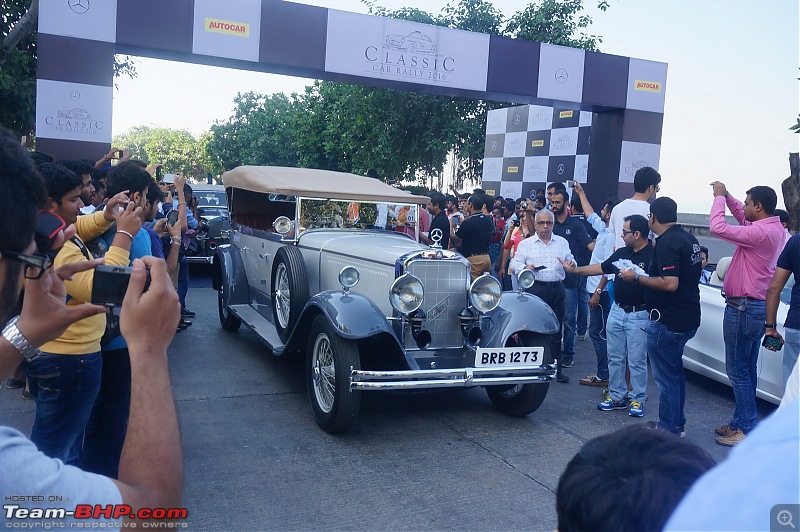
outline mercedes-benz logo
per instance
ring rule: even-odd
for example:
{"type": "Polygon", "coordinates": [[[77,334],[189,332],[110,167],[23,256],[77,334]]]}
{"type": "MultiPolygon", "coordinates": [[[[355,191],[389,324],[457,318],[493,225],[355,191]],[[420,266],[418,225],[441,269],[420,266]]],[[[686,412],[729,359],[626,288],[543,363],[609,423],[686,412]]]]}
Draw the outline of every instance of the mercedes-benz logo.
{"type": "Polygon", "coordinates": [[[563,164],[559,164],[557,168],[557,171],[559,175],[561,175],[565,172],[565,168],[563,164]]]}
{"type": "Polygon", "coordinates": [[[90,8],[90,4],[89,0],[68,0],[68,5],[72,11],[78,14],[83,14],[87,12],[90,8]]]}
{"type": "Polygon", "coordinates": [[[80,93],[77,91],[72,91],[69,96],[72,100],[79,100],[80,98],[80,93]]]}
{"type": "Polygon", "coordinates": [[[514,120],[514,124],[517,125],[519,124],[521,119],[520,115],[515,115],[514,120]]]}
{"type": "Polygon", "coordinates": [[[555,78],[558,82],[563,84],[564,83],[568,80],[568,74],[567,70],[563,68],[560,68],[556,70],[555,74],[555,78]]]}
{"type": "Polygon", "coordinates": [[[431,231],[430,232],[430,238],[437,246],[443,237],[443,233],[441,229],[437,228],[436,228],[431,231]]]}
{"type": "Polygon", "coordinates": [[[495,141],[493,141],[491,145],[491,150],[493,151],[497,149],[497,142],[495,141]]]}

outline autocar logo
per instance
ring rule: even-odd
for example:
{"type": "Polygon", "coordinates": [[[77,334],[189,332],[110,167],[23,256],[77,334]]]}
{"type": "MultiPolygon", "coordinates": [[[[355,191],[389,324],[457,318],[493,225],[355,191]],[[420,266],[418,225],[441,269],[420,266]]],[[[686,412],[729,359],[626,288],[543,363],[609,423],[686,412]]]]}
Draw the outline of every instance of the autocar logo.
{"type": "Polygon", "coordinates": [[[562,84],[567,82],[569,76],[567,70],[563,68],[558,68],[555,72],[555,78],[557,82],[562,84]]]}
{"type": "Polygon", "coordinates": [[[79,14],[83,14],[87,12],[90,8],[90,4],[89,0],[68,0],[68,6],[74,13],[79,14]]]}
{"type": "Polygon", "coordinates": [[[384,48],[388,48],[406,51],[413,53],[428,54],[435,55],[437,51],[437,44],[427,35],[419,31],[413,31],[407,35],[395,34],[390,34],[385,37],[384,48]]]}

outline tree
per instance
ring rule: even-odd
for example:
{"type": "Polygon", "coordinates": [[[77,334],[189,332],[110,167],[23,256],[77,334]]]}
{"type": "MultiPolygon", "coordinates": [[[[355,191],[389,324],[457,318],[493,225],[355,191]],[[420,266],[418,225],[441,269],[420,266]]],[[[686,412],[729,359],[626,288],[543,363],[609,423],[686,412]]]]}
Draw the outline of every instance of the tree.
{"type": "Polygon", "coordinates": [[[127,133],[114,137],[112,145],[132,152],[132,158],[141,160],[147,164],[163,164],[166,171],[171,173],[180,172],[187,175],[209,172],[217,175],[220,171],[220,165],[209,155],[208,148],[210,133],[205,133],[196,139],[189,131],[164,128],[152,128],[145,126],[134,126],[127,133]]]}
{"type": "MultiPolygon", "coordinates": [[[[3,0],[0,9],[0,101],[4,103],[0,108],[0,123],[22,135],[33,131],[35,123],[36,71],[37,47],[37,27],[39,7],[39,0],[3,0]]],[[[114,78],[124,75],[135,77],[136,71],[133,59],[128,56],[116,56],[114,60],[114,78]]]]}

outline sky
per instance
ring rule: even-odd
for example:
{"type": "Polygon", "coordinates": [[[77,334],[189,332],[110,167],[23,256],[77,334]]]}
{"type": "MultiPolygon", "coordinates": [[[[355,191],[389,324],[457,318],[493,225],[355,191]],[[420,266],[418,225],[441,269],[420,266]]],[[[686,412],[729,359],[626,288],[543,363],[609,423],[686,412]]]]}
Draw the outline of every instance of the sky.
{"type": "MultiPolygon", "coordinates": [[[[665,111],[659,171],[662,175],[661,194],[676,199],[680,212],[708,212],[712,199],[710,181],[723,181],[733,195],[743,200],[747,189],[758,184],[774,187],[782,205],[781,182],[789,175],[788,152],[799,152],[800,136],[788,130],[800,112],[800,10],[798,0],[768,0],[761,2],[735,0],[611,0],[607,12],[596,10],[596,0],[583,0],[594,23],[586,31],[602,37],[601,52],[668,63],[665,111]]],[[[118,78],[114,99],[113,135],[121,134],[138,125],[186,129],[196,135],[232,115],[235,94],[250,91],[266,94],[301,92],[312,80],[144,58],[137,58],[137,78],[118,78]]],[[[448,1],[434,0],[377,0],[378,4],[391,9],[414,7],[437,14],[448,1]]],[[[368,11],[359,0],[297,1],[301,3],[360,13],[368,11]]],[[[507,17],[524,8],[524,1],[496,0],[492,3],[507,17]]]]}

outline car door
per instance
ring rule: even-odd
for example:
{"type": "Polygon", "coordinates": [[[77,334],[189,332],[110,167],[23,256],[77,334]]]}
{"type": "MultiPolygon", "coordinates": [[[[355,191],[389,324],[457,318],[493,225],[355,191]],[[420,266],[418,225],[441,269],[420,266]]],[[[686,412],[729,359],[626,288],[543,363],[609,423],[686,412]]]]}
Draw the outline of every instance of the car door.
{"type": "MultiPolygon", "coordinates": [[[[770,396],[779,398],[783,397],[784,389],[783,370],[782,365],[784,348],[776,352],[767,349],[761,345],[760,349],[758,363],[758,380],[757,391],[760,396],[770,396]]],[[[786,334],[783,325],[785,321],[791,297],[791,291],[795,281],[792,275],[781,293],[777,317],[777,322],[778,332],[782,335],[786,334]]]]}

